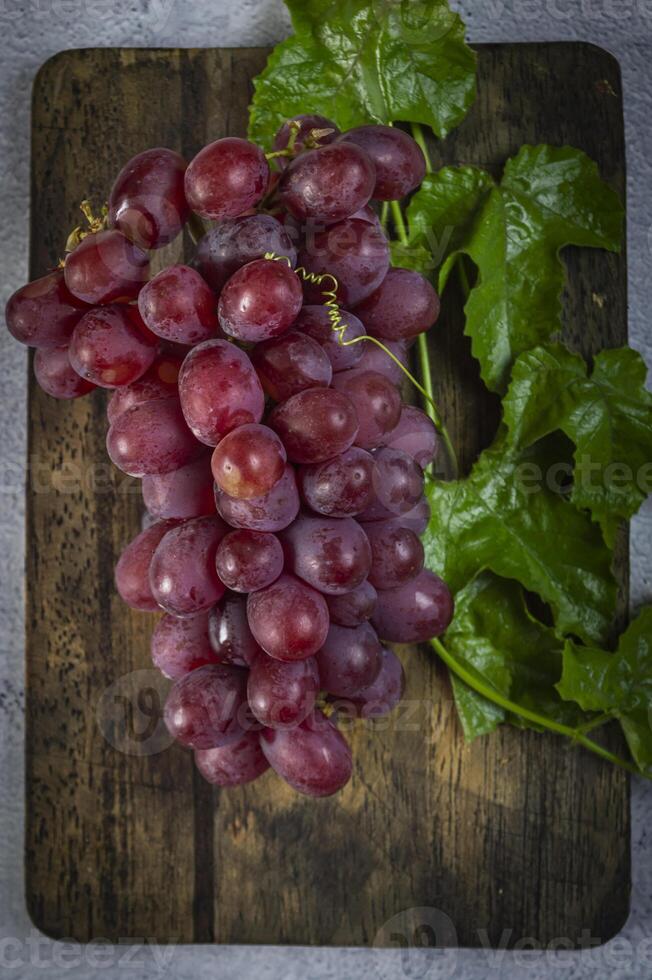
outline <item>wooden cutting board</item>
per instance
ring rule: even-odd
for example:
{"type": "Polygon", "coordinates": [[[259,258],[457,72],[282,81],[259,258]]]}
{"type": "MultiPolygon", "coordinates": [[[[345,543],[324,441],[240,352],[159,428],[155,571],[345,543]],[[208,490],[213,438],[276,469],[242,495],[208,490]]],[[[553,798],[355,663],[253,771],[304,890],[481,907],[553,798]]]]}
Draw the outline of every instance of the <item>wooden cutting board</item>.
{"type": "MultiPolygon", "coordinates": [[[[358,730],[353,737],[355,768],[351,784],[337,797],[317,802],[298,796],[270,773],[251,786],[223,792],[211,789],[194,771],[190,753],[169,744],[160,715],[167,685],[151,668],[147,644],[155,617],[130,611],[114,592],[112,573],[119,552],[140,527],[141,503],[137,483],[112,469],[105,455],[105,395],[100,392],[71,404],[54,402],[30,381],[27,507],[27,784],[26,873],[29,910],[36,925],[51,936],[193,942],[350,945],[513,944],[529,936],[542,945],[558,937],[579,945],[589,936],[605,941],[619,930],[627,916],[630,879],[628,779],[625,774],[552,736],[506,729],[465,746],[454,712],[449,686],[429,650],[403,648],[409,706],[379,730],[358,730]]],[[[103,203],[115,175],[130,155],[155,145],[170,146],[190,157],[207,142],[223,135],[245,135],[252,77],[265,65],[266,50],[103,50],[66,51],[44,64],[34,85],[30,276],[41,275],[58,260],[82,198],[103,203]]],[[[572,143],[598,160],[603,175],[622,195],[625,183],[621,88],[617,62],[599,48],[575,43],[481,47],[478,103],[446,143],[432,143],[434,163],[476,163],[499,175],[504,160],[524,142],[572,143]]],[[[460,297],[450,296],[430,341],[438,399],[467,466],[493,436],[497,404],[483,391],[462,330],[460,297]]],[[[570,282],[566,295],[567,337],[585,353],[626,341],[626,274],[624,258],[589,249],[566,251],[570,282]]],[[[626,543],[619,551],[622,611],[626,605],[626,543]]],[[[156,262],[180,260],[184,246],[178,242],[156,262]]],[[[608,744],[619,746],[618,734],[607,732],[608,744]]]]}

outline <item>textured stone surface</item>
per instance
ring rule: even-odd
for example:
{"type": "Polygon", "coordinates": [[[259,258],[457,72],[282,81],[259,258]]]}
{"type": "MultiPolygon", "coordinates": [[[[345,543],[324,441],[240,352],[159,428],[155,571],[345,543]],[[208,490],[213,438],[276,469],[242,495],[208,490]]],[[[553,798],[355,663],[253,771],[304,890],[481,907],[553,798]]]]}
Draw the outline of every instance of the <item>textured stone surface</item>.
{"type": "MultiPolygon", "coordinates": [[[[33,929],[24,908],[22,872],[23,745],[23,478],[25,447],[25,352],[2,331],[0,335],[3,370],[0,417],[2,464],[0,507],[0,723],[0,771],[3,775],[0,797],[0,970],[14,977],[86,978],[99,969],[106,978],[168,975],[177,978],[271,978],[400,977],[537,978],[553,974],[570,980],[608,975],[618,980],[651,975],[652,947],[645,939],[652,905],[652,850],[646,835],[646,818],[652,803],[652,789],[636,779],[633,786],[633,875],[632,915],[620,936],[606,946],[583,953],[546,953],[463,951],[429,951],[406,960],[388,951],[252,949],[233,947],[164,949],[145,946],[132,954],[115,947],[99,952],[51,943],[33,929]]],[[[269,45],[288,33],[288,20],[280,0],[57,0],[0,0],[2,55],[0,62],[0,207],[0,282],[3,302],[26,278],[29,187],[29,112],[31,83],[38,66],[50,55],[63,48],[102,45],[146,46],[269,45]]],[[[652,362],[652,332],[648,312],[652,305],[652,278],[649,274],[652,238],[650,91],[652,82],[652,4],[647,0],[472,0],[458,4],[474,41],[587,39],[612,51],[621,61],[624,82],[629,177],[628,198],[631,342],[652,362]]],[[[632,528],[632,592],[634,605],[652,597],[652,507],[649,503],[632,528]]]]}

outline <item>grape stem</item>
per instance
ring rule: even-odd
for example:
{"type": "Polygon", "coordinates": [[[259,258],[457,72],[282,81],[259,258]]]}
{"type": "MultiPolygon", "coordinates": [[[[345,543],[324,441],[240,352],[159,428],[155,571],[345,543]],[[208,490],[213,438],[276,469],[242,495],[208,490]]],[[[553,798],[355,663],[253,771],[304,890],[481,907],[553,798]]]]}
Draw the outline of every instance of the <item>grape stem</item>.
{"type": "MultiPolygon", "coordinates": [[[[426,410],[443,442],[449,459],[453,479],[457,479],[459,475],[459,466],[455,449],[447,429],[436,406],[426,333],[420,333],[417,340],[419,363],[423,384],[417,386],[425,398],[426,410]]],[[[390,206],[393,220],[400,243],[405,246],[409,243],[409,239],[402,210],[398,201],[391,201],[390,206]]]]}
{"type": "Polygon", "coordinates": [[[554,733],[565,736],[601,757],[635,775],[643,775],[650,779],[650,774],[638,769],[635,765],[613,753],[598,743],[587,737],[585,733],[588,729],[612,720],[609,715],[601,715],[585,725],[574,728],[555,721],[549,717],[524,707],[510,700],[474,672],[468,669],[453,656],[438,638],[433,638],[430,642],[440,658],[452,673],[478,694],[512,714],[554,733]]]}

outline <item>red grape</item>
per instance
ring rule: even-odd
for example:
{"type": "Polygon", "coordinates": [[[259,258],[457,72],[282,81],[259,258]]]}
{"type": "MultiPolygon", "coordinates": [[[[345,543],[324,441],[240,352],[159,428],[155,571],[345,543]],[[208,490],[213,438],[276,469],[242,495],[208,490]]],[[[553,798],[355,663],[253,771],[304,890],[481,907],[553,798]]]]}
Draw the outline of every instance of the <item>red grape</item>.
{"type": "Polygon", "coordinates": [[[167,356],[159,356],[144,375],[136,381],[118,388],[111,396],[107,405],[107,417],[110,424],[114,422],[120,414],[135,406],[151,400],[172,397],[176,398],[178,394],[178,387],[177,383],[181,362],[178,358],[167,356]]]}
{"type": "Polygon", "coordinates": [[[385,647],[381,649],[381,664],[379,672],[375,680],[367,687],[359,691],[355,697],[353,705],[357,710],[357,714],[363,718],[375,718],[382,717],[390,713],[399,703],[403,696],[405,685],[405,674],[400,660],[391,649],[385,647]]]}
{"type": "Polygon", "coordinates": [[[368,202],[373,191],[376,178],[375,169],[371,160],[365,152],[353,144],[334,143],[302,153],[287,166],[280,180],[278,195],[283,206],[295,217],[301,219],[312,218],[318,221],[328,223],[338,222],[351,216],[368,202]]]}
{"type": "Polygon", "coordinates": [[[203,749],[222,746],[239,739],[244,732],[237,718],[246,696],[247,672],[239,668],[222,664],[211,664],[196,669],[176,680],[168,695],[164,710],[164,721],[171,735],[183,745],[196,749],[203,749]]]}
{"type": "Polygon", "coordinates": [[[303,514],[280,536],[288,568],[319,591],[328,594],[340,594],[349,592],[357,587],[367,578],[371,565],[371,550],[365,533],[358,523],[351,518],[335,519],[303,514]]]}
{"type": "Polygon", "coordinates": [[[318,513],[333,517],[344,517],[353,516],[365,510],[374,498],[373,477],[374,460],[370,453],[356,447],[352,447],[341,454],[323,462],[301,467],[298,472],[299,487],[303,498],[310,508],[318,513]]]}
{"type": "Polygon", "coordinates": [[[64,270],[65,283],[69,291],[75,296],[89,304],[103,304],[134,299],[149,276],[149,260],[146,253],[127,239],[120,230],[113,229],[98,232],[87,235],[66,258],[64,270]]]}
{"type": "Polygon", "coordinates": [[[256,779],[268,769],[269,765],[261,749],[258,733],[249,731],[236,741],[223,746],[196,750],[194,754],[195,763],[200,773],[209,783],[225,787],[232,787],[248,783],[256,779]]]}
{"type": "Polygon", "coordinates": [[[321,687],[330,694],[342,697],[353,697],[363,688],[372,683],[378,675],[381,664],[381,646],[375,631],[368,622],[352,628],[331,624],[326,641],[316,655],[321,687]]]}
{"type": "Polygon", "coordinates": [[[247,355],[233,344],[223,340],[212,340],[199,345],[192,350],[183,362],[179,378],[179,391],[184,415],[190,428],[201,442],[214,446],[229,432],[239,426],[260,421],[264,411],[264,394],[256,373],[247,355]]]}
{"type": "Polygon", "coordinates": [[[365,151],[374,164],[376,173],[376,181],[372,195],[376,200],[400,200],[421,184],[426,172],[426,163],[422,152],[415,140],[403,131],[394,127],[379,125],[363,125],[347,131],[338,138],[338,142],[351,142],[365,151]]]}
{"type": "Polygon", "coordinates": [[[215,558],[218,544],[228,529],[217,515],[192,519],[170,530],[161,541],[154,554],[150,567],[150,583],[153,595],[160,606],[167,612],[175,616],[187,616],[208,609],[224,595],[224,587],[217,574],[215,567],[215,558]]]}
{"type": "Polygon", "coordinates": [[[235,272],[222,289],[218,306],[219,323],[226,334],[245,341],[257,342],[278,336],[286,331],[298,315],[303,299],[302,285],[297,275],[285,262],[268,260],[263,258],[252,261],[235,272]]]}
{"type": "Polygon", "coordinates": [[[420,574],[400,587],[380,592],[378,602],[371,620],[381,639],[391,642],[404,643],[417,643],[424,642],[443,633],[450,623],[453,613],[453,599],[447,586],[438,576],[428,570],[423,570],[420,574]]]}
{"type": "Polygon", "coordinates": [[[415,271],[396,267],[389,270],[383,280],[376,289],[356,306],[356,312],[369,334],[375,337],[392,340],[409,339],[429,329],[437,320],[440,309],[439,298],[428,280],[415,271]]]}
{"type": "MultiPolygon", "coordinates": [[[[333,329],[333,323],[327,307],[323,305],[303,305],[293,329],[303,332],[320,344],[329,359],[334,372],[346,370],[356,365],[362,357],[365,344],[361,342],[346,346],[340,340],[340,335],[333,329]]],[[[355,315],[347,311],[341,311],[343,323],[347,325],[342,337],[345,342],[365,334],[364,326],[355,315]]]]}
{"type": "Polygon", "coordinates": [[[244,597],[227,593],[220,605],[213,607],[209,614],[209,640],[217,659],[221,662],[250,667],[262,656],[267,656],[261,649],[250,630],[247,618],[246,601],[244,597]]]}
{"type": "Polygon", "coordinates": [[[68,344],[74,328],[84,312],[88,312],[88,306],[70,293],[65,284],[63,271],[57,270],[22,287],[12,294],[6,306],[6,321],[8,329],[14,338],[22,343],[38,349],[49,349],[64,346],[68,344]]]}
{"type": "Polygon", "coordinates": [[[290,663],[285,663],[265,655],[259,658],[251,669],[248,680],[247,695],[250,708],[256,719],[267,727],[277,729],[292,727],[300,723],[313,711],[320,684],[316,661],[313,657],[290,663]]]}
{"type": "Polygon", "coordinates": [[[333,379],[334,387],[346,395],[353,402],[359,421],[359,429],[355,441],[356,445],[366,449],[373,449],[383,444],[385,437],[399,422],[401,411],[401,399],[398,390],[385,376],[372,371],[367,371],[356,368],[349,371],[336,374],[333,379]]]}
{"type": "Polygon", "coordinates": [[[373,586],[366,580],[355,589],[340,595],[329,595],[325,596],[328,607],[331,622],[342,626],[353,627],[360,625],[370,619],[374,611],[377,599],[377,593],[373,586]]]}
{"type": "Polygon", "coordinates": [[[132,241],[144,249],[157,249],[169,243],[179,234],[189,216],[189,208],[185,199],[184,188],[185,160],[175,151],[165,148],[152,148],[136,155],[121,170],[112,188],[109,199],[109,223],[120,230],[132,241]]]}
{"type": "MultiPolygon", "coordinates": [[[[331,130],[331,132],[320,136],[318,141],[320,145],[325,145],[333,142],[337,137],[340,131],[334,123],[326,117],[316,114],[300,114],[285,122],[276,133],[273,145],[273,151],[285,150],[288,145],[292,131],[291,123],[295,122],[299,123],[293,146],[294,151],[299,154],[304,148],[306,142],[314,131],[331,130]]],[[[288,157],[279,157],[275,160],[283,170],[288,164],[288,157]]]]}
{"type": "Polygon", "coordinates": [[[143,501],[149,513],[159,518],[190,518],[215,514],[215,503],[209,454],[205,453],[196,459],[178,469],[162,474],[143,475],[142,482],[143,501]]]}
{"type": "Polygon", "coordinates": [[[269,493],[284,474],[287,458],[282,442],[273,430],[261,424],[242,425],[222,438],[213,452],[211,463],[212,471],[216,484],[229,496],[236,499],[251,499],[269,493]]]}
{"type": "Polygon", "coordinates": [[[293,575],[282,574],[271,586],[249,594],[247,601],[247,617],[252,634],[261,647],[271,656],[281,661],[292,661],[304,659],[315,654],[324,643],[328,630],[329,618],[326,603],[322,595],[293,575]]]}
{"type": "Polygon", "coordinates": [[[385,447],[375,452],[374,487],[377,497],[359,517],[360,521],[386,520],[405,514],[414,509],[422,497],[424,484],[423,472],[414,459],[400,450],[385,447]]]}
{"type": "Polygon", "coordinates": [[[150,526],[135,537],[122,552],[115,569],[115,579],[117,590],[124,602],[132,608],[144,611],[160,611],[152,592],[149,580],[149,570],[154,552],[167,532],[175,526],[173,521],[161,521],[150,526]]]}
{"type": "Polygon", "coordinates": [[[292,266],[296,265],[296,250],[282,224],[273,215],[255,214],[222,221],[202,238],[198,245],[194,263],[198,271],[215,292],[219,294],[228,279],[241,267],[257,259],[263,259],[266,253],[272,253],[289,258],[292,266]]]}
{"type": "Polygon", "coordinates": [[[132,383],[141,377],[152,364],[156,356],[156,345],[139,330],[125,306],[113,305],[94,309],[85,314],[75,327],[70,344],[69,353],[71,364],[80,376],[102,387],[115,388],[132,383]]]}
{"type": "Polygon", "coordinates": [[[269,416],[268,423],[277,433],[284,443],[288,456],[293,462],[304,463],[319,462],[343,452],[351,446],[358,434],[358,420],[354,406],[350,399],[339,391],[323,388],[311,388],[300,392],[278,405],[269,416]]]}
{"type": "MultiPolygon", "coordinates": [[[[314,274],[328,274],[338,281],[337,295],[340,305],[348,308],[361,302],[381,284],[387,273],[390,261],[389,246],[382,229],[364,220],[350,218],[308,237],[299,255],[298,263],[314,274]]],[[[333,288],[329,279],[320,285],[307,285],[304,290],[308,303],[323,302],[323,291],[333,288]]]]}
{"type": "Polygon", "coordinates": [[[322,797],[334,794],[348,782],[352,773],[352,760],[350,747],[333,722],[317,710],[297,727],[282,730],[266,729],[260,734],[260,745],[270,765],[290,786],[302,794],[314,797],[322,797]]]}
{"type": "MultiPolygon", "coordinates": [[[[371,342],[366,342],[356,345],[363,349],[361,357],[357,365],[358,370],[369,370],[385,376],[392,384],[399,386],[405,381],[406,375],[391,357],[382,348],[371,342]]],[[[405,341],[396,341],[384,340],[383,344],[403,365],[407,366],[409,357],[405,341]]]]}
{"type": "Polygon", "coordinates": [[[217,220],[238,216],[258,203],[266,192],[269,179],[269,167],[263,151],[257,146],[241,138],[225,137],[205,146],[190,163],[185,174],[185,194],[190,207],[202,217],[217,220]]]}
{"type": "Polygon", "coordinates": [[[208,613],[200,613],[185,620],[166,614],[159,620],[152,636],[151,646],[152,663],[167,677],[174,680],[189,673],[199,667],[218,662],[210,644],[208,632],[208,613]]]}
{"type": "Polygon", "coordinates": [[[424,469],[433,461],[437,453],[439,441],[435,426],[428,416],[421,410],[411,405],[403,405],[398,425],[386,436],[385,445],[389,448],[400,450],[410,456],[424,469]]]}
{"type": "Polygon", "coordinates": [[[398,521],[382,521],[365,525],[365,531],[372,550],[372,562],[369,578],[370,583],[377,589],[395,588],[415,577],[423,569],[424,555],[423,546],[418,536],[410,529],[401,525],[398,521]]]}
{"type": "Polygon", "coordinates": [[[229,533],[221,541],[216,554],[216,568],[221,581],[232,591],[247,593],[268,586],[278,578],[283,569],[283,550],[277,537],[272,533],[240,529],[229,533]]]}
{"type": "Polygon", "coordinates": [[[166,268],[145,285],[139,295],[138,304],[140,312],[147,327],[156,335],[170,341],[187,345],[194,345],[215,337],[219,331],[216,309],[216,298],[209,286],[195,270],[185,265],[174,265],[166,268]]]}
{"type": "Polygon", "coordinates": [[[187,427],[178,399],[167,398],[154,400],[138,404],[119,415],[109,429],[107,437],[107,451],[114,464],[125,473],[139,477],[149,474],[165,474],[184,466],[199,456],[203,448],[187,427]]]}
{"type": "Polygon", "coordinates": [[[73,368],[70,362],[68,348],[64,347],[45,349],[38,349],[35,354],[33,364],[35,377],[41,389],[51,396],[58,399],[71,399],[83,396],[95,388],[94,384],[82,378],[73,368]]]}
{"type": "Polygon", "coordinates": [[[286,465],[283,475],[267,494],[245,500],[239,500],[229,496],[216,485],[215,498],[217,509],[225,521],[233,527],[262,531],[279,531],[288,526],[296,517],[300,504],[294,471],[290,465],[286,465]]]}
{"type": "Polygon", "coordinates": [[[257,344],[251,353],[251,359],[266,394],[276,401],[282,401],[303,390],[314,387],[329,387],[332,377],[332,368],[328,356],[319,344],[308,336],[293,329],[283,335],[257,344]]]}

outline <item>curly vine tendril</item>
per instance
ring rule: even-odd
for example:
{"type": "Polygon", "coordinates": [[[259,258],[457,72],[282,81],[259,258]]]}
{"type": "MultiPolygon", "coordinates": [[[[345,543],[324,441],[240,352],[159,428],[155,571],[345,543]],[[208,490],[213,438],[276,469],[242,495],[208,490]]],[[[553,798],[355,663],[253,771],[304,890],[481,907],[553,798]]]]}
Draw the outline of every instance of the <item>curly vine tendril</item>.
{"type": "Polygon", "coordinates": [[[338,281],[330,272],[318,273],[310,272],[304,266],[292,267],[289,257],[268,251],[263,257],[268,260],[286,262],[303,281],[316,285],[325,287],[321,291],[331,324],[332,329],[336,333],[339,345],[346,347],[365,341],[373,343],[387,354],[432,408],[433,421],[440,435],[445,435],[446,431],[440,416],[437,406],[429,393],[397,357],[378,339],[366,334],[354,338],[346,339],[345,334],[350,327],[342,316],[340,306],[337,299],[338,281]]]}

